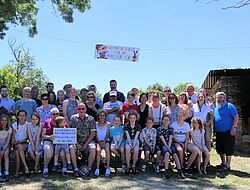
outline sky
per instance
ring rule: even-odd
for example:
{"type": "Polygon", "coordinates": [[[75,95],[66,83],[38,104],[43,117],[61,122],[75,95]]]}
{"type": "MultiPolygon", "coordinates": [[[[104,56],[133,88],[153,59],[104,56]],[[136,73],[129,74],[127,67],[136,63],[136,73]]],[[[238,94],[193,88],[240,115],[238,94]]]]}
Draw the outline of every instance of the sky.
{"type": "Polygon", "coordinates": [[[59,15],[55,15],[52,9],[50,1],[39,1],[38,34],[33,38],[29,38],[25,27],[11,26],[4,40],[0,40],[0,67],[8,63],[13,58],[8,45],[8,39],[16,39],[17,43],[24,43],[24,48],[29,48],[31,53],[35,57],[36,66],[41,68],[55,86],[55,90],[62,89],[64,84],[70,83],[78,89],[85,87],[90,84],[95,84],[99,92],[103,94],[109,90],[109,82],[112,78],[118,81],[118,90],[126,93],[134,86],[144,89],[157,82],[163,85],[169,85],[172,89],[180,83],[191,82],[200,88],[210,70],[230,68],[250,68],[250,6],[237,9],[222,10],[221,8],[236,2],[223,0],[207,4],[205,0],[197,3],[193,0],[159,0],[155,1],[139,0],[128,0],[124,1],[112,0],[92,0],[91,9],[84,13],[74,12],[74,23],[65,23],[59,15]],[[95,45],[99,43],[111,45],[134,47],[140,48],[140,55],[139,62],[134,62],[110,60],[99,60],[94,58],[95,45]]]}

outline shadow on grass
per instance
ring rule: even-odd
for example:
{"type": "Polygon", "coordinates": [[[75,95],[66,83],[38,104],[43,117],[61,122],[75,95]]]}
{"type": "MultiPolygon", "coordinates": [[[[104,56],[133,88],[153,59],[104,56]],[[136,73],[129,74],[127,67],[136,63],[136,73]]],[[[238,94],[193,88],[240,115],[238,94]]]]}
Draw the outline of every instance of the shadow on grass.
{"type": "MultiPolygon", "coordinates": [[[[0,189],[5,189],[11,188],[15,189],[15,185],[24,185],[22,189],[26,189],[25,187],[31,187],[28,189],[41,189],[45,190],[62,189],[70,189],[68,190],[81,189],[93,190],[104,189],[169,189],[233,189],[237,189],[239,184],[235,184],[233,185],[227,184],[227,178],[224,184],[217,184],[213,183],[213,180],[218,177],[221,178],[226,178],[227,176],[219,172],[215,167],[211,166],[208,170],[208,175],[202,176],[194,175],[183,180],[178,178],[176,172],[174,172],[169,180],[163,178],[164,171],[157,175],[151,170],[147,173],[139,173],[135,175],[130,174],[128,177],[120,173],[116,174],[112,173],[110,177],[106,177],[104,176],[79,179],[74,178],[71,173],[67,177],[63,177],[59,172],[55,174],[52,173],[48,179],[43,179],[41,174],[33,174],[28,178],[24,177],[23,175],[19,178],[11,178],[10,182],[0,184],[0,189]]],[[[235,170],[229,172],[229,174],[243,178],[250,178],[250,174],[248,173],[235,170]]]]}

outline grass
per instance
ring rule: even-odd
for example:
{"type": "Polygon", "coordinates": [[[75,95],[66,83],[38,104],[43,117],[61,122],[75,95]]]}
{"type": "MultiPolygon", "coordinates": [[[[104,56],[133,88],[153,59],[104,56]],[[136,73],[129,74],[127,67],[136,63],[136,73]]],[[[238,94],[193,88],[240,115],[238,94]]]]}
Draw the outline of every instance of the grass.
{"type": "Polygon", "coordinates": [[[212,152],[211,164],[214,165],[208,169],[208,175],[202,177],[195,175],[191,177],[188,177],[184,180],[179,180],[175,174],[168,180],[163,178],[163,172],[156,176],[152,171],[146,174],[142,173],[135,175],[124,176],[121,174],[113,174],[109,177],[102,176],[97,178],[96,177],[80,179],[82,178],[76,179],[70,175],[66,177],[61,176],[60,173],[52,174],[49,179],[43,179],[41,174],[34,174],[27,178],[23,176],[17,179],[11,178],[10,182],[0,184],[0,189],[4,190],[11,189],[17,190],[21,189],[40,190],[68,189],[70,190],[77,189],[98,190],[109,189],[113,190],[118,189],[149,189],[147,190],[156,189],[225,189],[250,189],[250,156],[248,155],[234,156],[232,160],[232,170],[226,175],[217,171],[217,169],[213,166],[220,163],[219,157],[213,149],[212,152]]]}

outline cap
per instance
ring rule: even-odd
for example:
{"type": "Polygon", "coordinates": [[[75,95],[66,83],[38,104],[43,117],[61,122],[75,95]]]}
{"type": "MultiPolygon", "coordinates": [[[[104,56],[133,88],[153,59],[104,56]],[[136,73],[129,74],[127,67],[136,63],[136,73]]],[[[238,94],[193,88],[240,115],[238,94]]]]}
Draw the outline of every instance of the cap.
{"type": "Polygon", "coordinates": [[[110,91],[109,94],[109,96],[117,96],[117,91],[110,91]]]}

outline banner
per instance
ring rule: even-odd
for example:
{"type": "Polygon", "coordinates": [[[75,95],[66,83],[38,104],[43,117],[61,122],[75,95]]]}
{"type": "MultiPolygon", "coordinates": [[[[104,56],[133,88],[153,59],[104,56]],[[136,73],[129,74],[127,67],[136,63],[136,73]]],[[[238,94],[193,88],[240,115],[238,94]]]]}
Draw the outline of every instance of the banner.
{"type": "Polygon", "coordinates": [[[77,135],[77,129],[75,128],[53,128],[54,141],[52,142],[55,144],[74,144],[76,143],[77,135]]]}
{"type": "Polygon", "coordinates": [[[140,49],[138,48],[131,47],[117,46],[105,45],[101,44],[97,44],[95,48],[95,58],[99,59],[118,60],[123,61],[127,61],[138,62],[139,60],[139,53],[140,49]]]}

